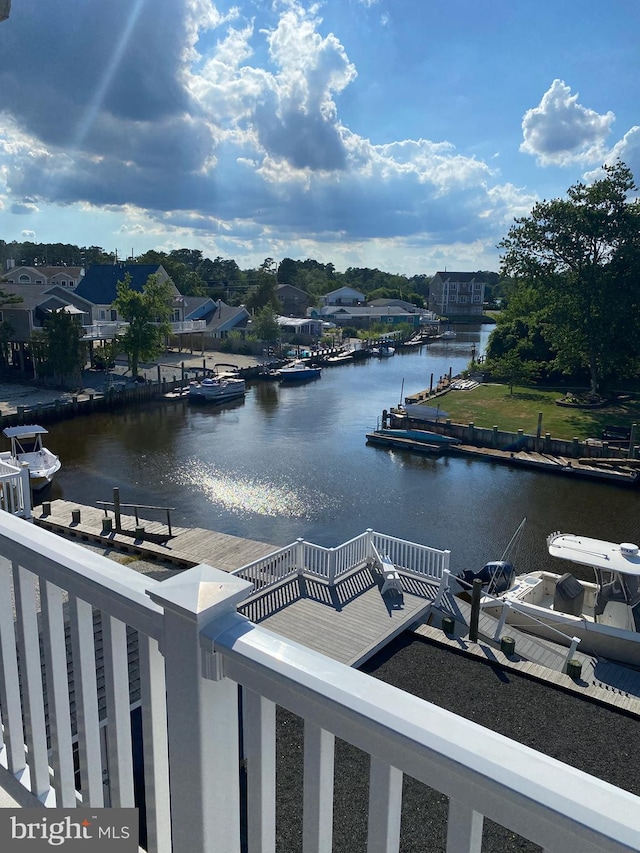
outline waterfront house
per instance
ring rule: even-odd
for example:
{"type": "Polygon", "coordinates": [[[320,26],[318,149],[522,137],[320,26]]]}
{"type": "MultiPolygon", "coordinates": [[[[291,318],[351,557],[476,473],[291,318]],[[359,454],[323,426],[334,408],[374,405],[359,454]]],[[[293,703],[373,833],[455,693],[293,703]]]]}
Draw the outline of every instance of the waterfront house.
{"type": "Polygon", "coordinates": [[[150,275],[156,275],[161,282],[169,282],[174,297],[172,321],[177,322],[184,320],[181,294],[162,265],[154,264],[131,264],[119,263],[111,265],[93,265],[87,271],[82,281],[76,289],[76,293],[92,304],[92,322],[96,323],[108,321],[115,322],[122,320],[113,304],[117,296],[117,283],[124,280],[126,275],[130,275],[130,288],[141,293],[150,275]]]}
{"type": "Polygon", "coordinates": [[[202,332],[204,345],[227,338],[230,332],[237,332],[245,338],[250,315],[247,309],[243,306],[230,306],[221,299],[216,300],[209,297],[184,297],[184,317],[186,322],[197,321],[203,324],[202,332]]]}
{"type": "MultiPolygon", "coordinates": [[[[546,851],[630,853],[640,848],[640,800],[635,796],[261,627],[236,611],[252,592],[252,582],[203,564],[161,580],[144,575],[5,512],[0,512],[0,701],[4,734],[0,750],[0,786],[4,806],[139,807],[144,822],[143,847],[151,853],[274,852],[281,820],[295,822],[299,850],[318,852],[332,850],[334,796],[357,801],[353,791],[333,790],[341,741],[355,746],[368,761],[368,784],[361,813],[368,853],[398,853],[404,788],[419,784],[424,797],[437,799],[445,826],[423,825],[424,850],[434,841],[451,853],[482,853],[484,819],[508,829],[507,838],[522,837],[546,851]],[[296,793],[277,809],[276,761],[288,738],[276,739],[276,707],[295,714],[303,723],[296,793]],[[131,727],[130,633],[137,637],[139,692],[135,693],[140,729],[131,727]],[[97,681],[94,613],[101,613],[103,672],[97,681]],[[133,747],[143,766],[142,788],[135,785],[133,747]],[[73,675],[73,698],[68,691],[69,651],[73,675]],[[73,766],[74,742],[79,762],[73,766]]],[[[336,550],[315,548],[313,561],[306,563],[306,543],[300,540],[277,556],[278,572],[296,573],[338,566],[336,550]]],[[[354,551],[366,542],[368,534],[344,546],[354,551]]],[[[313,583],[327,584],[318,573],[313,583]]]]}
{"type": "Polygon", "coordinates": [[[313,308],[308,311],[310,317],[333,323],[339,326],[351,326],[358,328],[365,329],[377,324],[392,325],[400,325],[405,324],[416,328],[420,326],[421,316],[418,311],[410,312],[402,307],[395,307],[391,305],[374,306],[361,305],[355,306],[333,305],[326,305],[320,308],[313,308]]]}
{"type": "Polygon", "coordinates": [[[483,308],[485,283],[480,273],[450,272],[436,272],[430,284],[429,303],[429,309],[438,315],[446,317],[465,316],[482,316],[483,308]]]}
{"type": "Polygon", "coordinates": [[[0,279],[0,287],[4,287],[4,283],[12,285],[58,285],[66,288],[75,289],[82,280],[85,273],[84,267],[79,266],[12,266],[0,279]]]}
{"type": "Polygon", "coordinates": [[[366,298],[365,294],[349,286],[343,286],[320,297],[321,304],[328,306],[352,306],[361,305],[366,302],[366,298]]]}
{"type": "Polygon", "coordinates": [[[59,285],[32,284],[18,284],[6,283],[1,287],[7,296],[18,298],[21,301],[5,303],[0,310],[0,323],[4,322],[8,324],[9,332],[8,336],[9,362],[24,371],[27,367],[29,359],[28,355],[29,345],[34,332],[42,330],[45,319],[52,311],[65,310],[78,315],[83,326],[90,324],[92,305],[74,290],[70,290],[59,285]]]}

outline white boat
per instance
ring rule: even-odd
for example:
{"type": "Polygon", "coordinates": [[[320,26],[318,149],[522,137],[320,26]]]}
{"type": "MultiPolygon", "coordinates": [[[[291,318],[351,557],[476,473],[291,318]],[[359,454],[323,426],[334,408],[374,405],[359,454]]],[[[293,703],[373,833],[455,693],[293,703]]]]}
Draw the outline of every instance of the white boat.
{"type": "Polygon", "coordinates": [[[0,458],[7,460],[11,459],[18,466],[24,462],[28,463],[31,488],[36,491],[46,488],[51,482],[54,476],[61,467],[60,458],[42,445],[42,436],[48,434],[48,430],[38,425],[23,425],[25,426],[8,427],[3,430],[4,435],[11,440],[11,450],[0,454],[0,458]]]}
{"type": "Polygon", "coordinates": [[[483,610],[499,618],[504,605],[509,604],[505,621],[517,625],[521,630],[569,645],[574,637],[580,640],[579,651],[640,668],[640,551],[637,545],[628,543],[619,544],[571,534],[553,533],[547,540],[549,554],[595,570],[595,582],[581,580],[568,573],[562,575],[546,571],[536,571],[515,577],[511,586],[494,599],[483,597],[483,610]]]}
{"type": "Polygon", "coordinates": [[[395,348],[390,345],[381,345],[378,349],[377,353],[378,357],[383,358],[390,357],[395,354],[395,348]]]}
{"type": "Polygon", "coordinates": [[[213,375],[190,383],[188,393],[188,397],[191,402],[206,403],[219,403],[245,396],[246,390],[245,380],[238,377],[213,375]]]}
{"type": "Polygon", "coordinates": [[[319,378],[321,374],[321,367],[317,366],[311,366],[300,360],[296,360],[277,371],[281,382],[300,382],[309,380],[319,378]]]}
{"type": "Polygon", "coordinates": [[[439,337],[443,340],[448,340],[456,338],[456,332],[448,327],[439,337]]]}

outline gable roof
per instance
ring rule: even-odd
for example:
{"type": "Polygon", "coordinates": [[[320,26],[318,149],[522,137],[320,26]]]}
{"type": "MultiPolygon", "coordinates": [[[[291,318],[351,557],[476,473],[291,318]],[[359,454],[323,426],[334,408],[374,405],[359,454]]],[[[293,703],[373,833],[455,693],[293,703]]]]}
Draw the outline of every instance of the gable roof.
{"type": "Polygon", "coordinates": [[[477,273],[467,272],[445,272],[438,271],[434,277],[439,277],[444,282],[446,281],[460,283],[466,283],[475,281],[476,279],[480,282],[484,282],[484,278],[477,273]]]}
{"type": "Polygon", "coordinates": [[[85,299],[77,295],[77,291],[64,288],[59,285],[3,284],[2,289],[8,296],[19,296],[23,300],[18,303],[6,304],[2,307],[2,311],[19,310],[32,310],[52,298],[57,299],[61,305],[70,304],[80,308],[83,313],[91,313],[91,304],[85,299]]]}
{"type": "MultiPolygon", "coordinates": [[[[124,280],[126,274],[130,274],[131,280],[130,285],[132,290],[142,292],[150,275],[159,274],[162,280],[171,280],[162,266],[157,264],[115,264],[113,265],[95,265],[89,268],[80,284],[76,287],[75,292],[95,305],[111,305],[117,297],[117,283],[124,280]]],[[[175,293],[178,294],[177,289],[174,284],[175,293]]]]}

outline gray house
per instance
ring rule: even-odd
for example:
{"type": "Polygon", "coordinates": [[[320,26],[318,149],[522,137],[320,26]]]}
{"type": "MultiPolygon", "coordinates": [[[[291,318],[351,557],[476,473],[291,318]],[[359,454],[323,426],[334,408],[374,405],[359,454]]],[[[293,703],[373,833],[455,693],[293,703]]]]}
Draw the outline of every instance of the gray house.
{"type": "Polygon", "coordinates": [[[439,315],[449,317],[467,315],[481,315],[483,310],[485,281],[480,278],[477,273],[451,272],[436,272],[430,284],[429,309],[439,315]]]}

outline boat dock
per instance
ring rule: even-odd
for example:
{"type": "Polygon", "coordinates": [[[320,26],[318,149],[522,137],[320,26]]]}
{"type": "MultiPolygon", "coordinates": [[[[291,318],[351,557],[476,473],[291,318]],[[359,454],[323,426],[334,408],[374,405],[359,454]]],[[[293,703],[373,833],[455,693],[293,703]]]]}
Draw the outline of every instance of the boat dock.
{"type": "MultiPolygon", "coordinates": [[[[101,533],[105,511],[59,499],[35,510],[34,523],[89,545],[98,543],[108,550],[138,555],[143,559],[155,561],[168,572],[205,563],[255,581],[256,590],[239,608],[251,620],[279,634],[351,666],[358,667],[404,631],[410,630],[427,641],[492,665],[514,671],[640,718],[640,672],[577,652],[571,656],[581,664],[581,676],[575,679],[564,673],[568,648],[521,632],[512,625],[505,626],[504,634],[515,641],[514,653],[506,654],[495,637],[498,620],[481,611],[477,642],[469,640],[470,604],[447,590],[437,607],[438,580],[398,568],[394,581],[390,586],[383,571],[361,551],[338,577],[332,580],[290,567],[288,560],[300,543],[279,549],[269,544],[202,529],[174,528],[169,538],[166,525],[122,515],[122,531],[101,533]],[[453,617],[454,631],[443,630],[443,616],[453,617]],[[280,580],[276,573],[284,563],[289,567],[280,580]],[[161,542],[143,538],[150,535],[161,542]]],[[[334,549],[323,549],[304,542],[315,554],[341,551],[357,540],[334,549]]],[[[388,544],[432,550],[388,537],[388,544]]]]}

